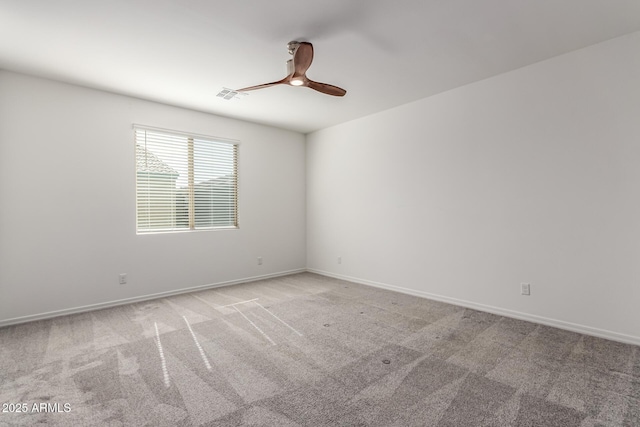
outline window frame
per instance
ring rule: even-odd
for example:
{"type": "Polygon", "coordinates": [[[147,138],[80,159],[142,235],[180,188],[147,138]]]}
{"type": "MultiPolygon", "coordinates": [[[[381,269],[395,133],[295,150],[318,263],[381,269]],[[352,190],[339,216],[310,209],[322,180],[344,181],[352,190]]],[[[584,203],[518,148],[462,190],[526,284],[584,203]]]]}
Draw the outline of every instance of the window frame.
{"type": "Polygon", "coordinates": [[[232,139],[157,127],[137,124],[133,124],[133,138],[135,183],[134,187],[135,209],[135,227],[137,235],[211,231],[234,230],[239,229],[239,173],[240,141],[232,139]],[[138,187],[137,142],[137,131],[148,131],[170,137],[182,137],[187,138],[187,160],[188,170],[187,184],[188,228],[175,228],[165,229],[161,228],[151,229],[140,229],[138,222],[139,215],[138,198],[138,187]],[[196,226],[196,211],[195,207],[196,201],[194,175],[194,140],[225,144],[234,146],[233,162],[234,166],[233,182],[234,186],[234,225],[201,227],[196,226]]]}

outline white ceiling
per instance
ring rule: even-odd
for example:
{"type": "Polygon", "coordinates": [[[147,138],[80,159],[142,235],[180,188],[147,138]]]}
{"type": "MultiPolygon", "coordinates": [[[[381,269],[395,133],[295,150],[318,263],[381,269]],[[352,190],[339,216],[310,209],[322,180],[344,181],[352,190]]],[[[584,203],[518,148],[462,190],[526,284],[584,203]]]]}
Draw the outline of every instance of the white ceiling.
{"type": "Polygon", "coordinates": [[[0,68],[6,69],[280,127],[306,133],[400,105],[587,46],[640,30],[640,0],[625,0],[243,0],[0,0],[0,68]],[[215,96],[223,87],[238,88],[282,79],[286,73],[285,61],[290,58],[285,45],[291,40],[312,41],[316,55],[307,75],[312,79],[342,87],[348,91],[344,98],[329,97],[307,88],[279,86],[252,92],[238,100],[225,101],[215,96]]]}

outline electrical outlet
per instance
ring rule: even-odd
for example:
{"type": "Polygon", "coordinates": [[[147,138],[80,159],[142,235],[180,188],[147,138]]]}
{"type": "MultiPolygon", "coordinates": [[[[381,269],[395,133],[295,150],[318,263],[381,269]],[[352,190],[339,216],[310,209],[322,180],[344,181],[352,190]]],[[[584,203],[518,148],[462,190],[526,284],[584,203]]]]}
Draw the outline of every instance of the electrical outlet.
{"type": "Polygon", "coordinates": [[[338,264],[342,264],[342,257],[340,256],[337,257],[337,262],[338,264]]]}
{"type": "Polygon", "coordinates": [[[262,265],[263,264],[263,260],[262,257],[258,257],[257,259],[257,263],[258,265],[262,265]]]}
{"type": "Polygon", "coordinates": [[[119,274],[119,284],[122,285],[126,284],[127,282],[127,274],[125,273],[121,273],[123,274],[119,274]]]}
{"type": "Polygon", "coordinates": [[[530,284],[528,283],[521,283],[521,295],[524,295],[529,296],[530,294],[530,284]]]}

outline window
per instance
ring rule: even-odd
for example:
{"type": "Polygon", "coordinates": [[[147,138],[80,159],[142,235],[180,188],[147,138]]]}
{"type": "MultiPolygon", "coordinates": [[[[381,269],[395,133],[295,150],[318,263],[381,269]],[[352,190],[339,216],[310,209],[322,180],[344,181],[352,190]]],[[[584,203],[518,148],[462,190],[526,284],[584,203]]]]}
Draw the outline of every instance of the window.
{"type": "Polygon", "coordinates": [[[237,165],[238,147],[237,143],[213,138],[134,126],[136,162],[136,214],[137,232],[141,233],[226,228],[237,228],[237,165]]]}

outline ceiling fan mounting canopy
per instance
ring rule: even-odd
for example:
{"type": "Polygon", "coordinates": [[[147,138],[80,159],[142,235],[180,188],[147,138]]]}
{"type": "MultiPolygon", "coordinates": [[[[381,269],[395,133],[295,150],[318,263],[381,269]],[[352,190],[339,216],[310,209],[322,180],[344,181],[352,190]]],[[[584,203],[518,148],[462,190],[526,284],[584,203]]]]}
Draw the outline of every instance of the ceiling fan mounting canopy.
{"type": "Polygon", "coordinates": [[[287,46],[289,53],[289,54],[294,55],[296,48],[299,46],[300,42],[296,41],[290,41],[287,45],[287,46]]]}
{"type": "Polygon", "coordinates": [[[313,45],[308,42],[290,41],[287,46],[289,53],[294,57],[287,62],[287,69],[288,75],[281,80],[269,83],[239,89],[236,91],[241,92],[259,89],[277,85],[286,84],[292,86],[301,86],[308,87],[322,93],[334,96],[345,96],[346,90],[329,84],[317,82],[310,79],[305,75],[313,60],[313,45]]]}

